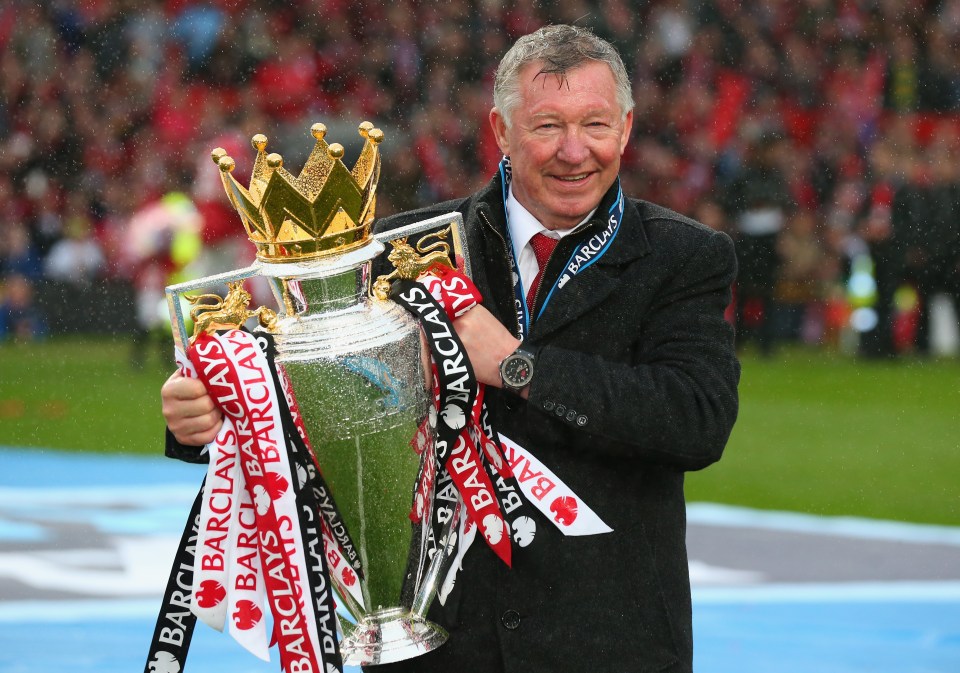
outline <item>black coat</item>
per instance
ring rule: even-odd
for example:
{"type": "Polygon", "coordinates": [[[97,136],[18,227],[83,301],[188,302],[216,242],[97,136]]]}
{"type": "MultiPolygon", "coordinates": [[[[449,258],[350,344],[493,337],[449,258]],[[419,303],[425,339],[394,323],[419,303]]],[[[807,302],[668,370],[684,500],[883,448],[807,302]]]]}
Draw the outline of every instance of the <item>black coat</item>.
{"type": "MultiPolygon", "coordinates": [[[[739,367],[734,351],[732,327],[723,318],[737,266],[732,243],[727,236],[649,202],[628,199],[620,232],[604,256],[557,292],[531,330],[526,346],[538,353],[529,400],[490,388],[487,398],[496,429],[526,447],[573,489],[614,531],[604,535],[566,538],[544,520],[533,545],[516,553],[512,570],[505,566],[478,540],[468,553],[455,590],[443,608],[436,601],[429,615],[450,630],[450,640],[436,651],[401,664],[376,667],[371,671],[522,671],[690,671],[692,666],[691,606],[685,540],[684,471],[701,469],[719,459],[737,416],[739,367]]],[[[475,280],[485,305],[510,331],[517,332],[504,232],[506,225],[499,177],[472,197],[386,218],[376,225],[381,231],[456,210],[463,214],[475,280]]],[[[610,190],[586,231],[563,238],[549,264],[544,282],[553,283],[572,251],[605,225],[605,214],[615,195],[610,190]]]]}

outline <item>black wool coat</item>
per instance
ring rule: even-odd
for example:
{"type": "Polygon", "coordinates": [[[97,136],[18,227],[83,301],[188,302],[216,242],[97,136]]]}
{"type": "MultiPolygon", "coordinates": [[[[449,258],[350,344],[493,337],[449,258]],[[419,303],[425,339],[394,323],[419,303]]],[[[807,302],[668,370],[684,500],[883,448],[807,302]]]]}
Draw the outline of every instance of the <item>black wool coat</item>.
{"type": "MultiPolygon", "coordinates": [[[[740,367],[734,352],[733,330],[723,318],[737,266],[730,237],[652,203],[627,199],[620,230],[605,254],[555,292],[524,343],[538,354],[528,400],[491,388],[486,397],[496,429],[531,451],[593,509],[614,532],[595,536],[567,537],[542,520],[534,544],[515,553],[513,568],[506,568],[479,539],[467,555],[455,589],[443,607],[436,600],[429,615],[450,631],[450,640],[435,651],[400,664],[372,667],[370,671],[570,672],[595,671],[692,671],[691,604],[685,540],[684,471],[702,469],[719,459],[737,416],[740,367]]],[[[483,303],[511,332],[518,332],[507,252],[501,178],[497,178],[471,197],[379,220],[375,229],[383,231],[453,211],[463,213],[474,281],[485,298],[483,303]]],[[[574,251],[606,226],[607,211],[616,197],[616,186],[608,192],[586,230],[563,238],[550,260],[543,282],[551,286],[574,251]]]]}

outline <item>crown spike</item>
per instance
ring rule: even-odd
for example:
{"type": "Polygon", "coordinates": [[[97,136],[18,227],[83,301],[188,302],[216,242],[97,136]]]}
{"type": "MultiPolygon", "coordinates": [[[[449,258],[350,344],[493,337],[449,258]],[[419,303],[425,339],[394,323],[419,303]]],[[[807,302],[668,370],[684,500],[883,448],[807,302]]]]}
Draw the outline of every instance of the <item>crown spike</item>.
{"type": "Polygon", "coordinates": [[[342,159],[345,151],[343,146],[339,143],[335,143],[328,146],[328,154],[332,160],[342,159]]]}
{"type": "Polygon", "coordinates": [[[379,155],[377,147],[383,139],[384,135],[382,131],[369,122],[363,122],[358,129],[360,135],[364,137],[366,141],[359,157],[351,173],[356,181],[366,190],[371,183],[371,179],[375,180],[379,169],[379,155]]]}
{"type": "Polygon", "coordinates": [[[227,154],[226,149],[219,147],[211,150],[211,158],[215,164],[219,164],[220,159],[227,154]]]}
{"type": "Polygon", "coordinates": [[[311,134],[316,141],[313,149],[304,166],[296,180],[298,190],[311,200],[317,196],[328,179],[334,162],[328,155],[328,145],[324,139],[327,132],[326,126],[321,123],[316,123],[311,126],[311,134]]]}
{"type": "Polygon", "coordinates": [[[258,152],[251,172],[250,193],[255,194],[258,199],[262,197],[270,177],[272,170],[267,164],[265,157],[265,149],[269,140],[266,135],[258,133],[251,137],[251,145],[258,152]]]}
{"type": "MultiPolygon", "coordinates": [[[[245,189],[232,177],[231,173],[235,167],[235,161],[223,151],[218,160],[218,165],[225,190],[230,201],[241,217],[242,222],[250,240],[256,242],[264,240],[267,235],[263,228],[263,223],[257,212],[259,197],[253,195],[245,189]]],[[[220,154],[215,151],[210,154],[220,154]]]]}

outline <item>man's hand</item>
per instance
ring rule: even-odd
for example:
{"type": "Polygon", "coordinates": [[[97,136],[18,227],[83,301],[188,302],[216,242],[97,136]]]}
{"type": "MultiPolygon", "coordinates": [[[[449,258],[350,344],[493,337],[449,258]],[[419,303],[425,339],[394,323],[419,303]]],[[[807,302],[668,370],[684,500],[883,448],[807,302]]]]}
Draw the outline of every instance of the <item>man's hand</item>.
{"type": "Polygon", "coordinates": [[[466,350],[478,382],[498,388],[502,386],[499,371],[499,363],[521,344],[483,305],[476,305],[462,316],[454,320],[454,326],[466,350]]]}
{"type": "Polygon", "coordinates": [[[202,446],[214,440],[222,424],[222,415],[203,385],[199,380],[182,376],[179,372],[174,372],[161,388],[162,411],[168,427],[179,443],[188,446],[202,446]]]}

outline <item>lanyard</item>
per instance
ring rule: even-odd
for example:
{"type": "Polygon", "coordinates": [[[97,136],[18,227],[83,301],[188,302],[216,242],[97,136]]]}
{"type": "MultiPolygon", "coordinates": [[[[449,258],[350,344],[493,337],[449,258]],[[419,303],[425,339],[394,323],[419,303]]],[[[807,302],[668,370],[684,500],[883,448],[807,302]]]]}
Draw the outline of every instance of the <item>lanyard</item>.
{"type": "MultiPolygon", "coordinates": [[[[548,293],[536,318],[540,317],[557,291],[561,290],[570,279],[596,262],[609,248],[618,233],[624,211],[624,198],[618,177],[617,182],[617,197],[608,211],[607,227],[592,236],[572,252],[563,269],[548,293]]],[[[524,294],[518,261],[519,255],[515,249],[510,234],[509,215],[505,210],[512,173],[509,157],[504,157],[499,166],[502,185],[504,209],[508,224],[506,228],[508,260],[511,269],[514,286],[515,309],[520,332],[518,336],[522,342],[529,333],[531,321],[524,294]]]]}

